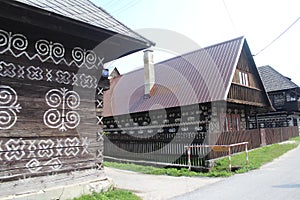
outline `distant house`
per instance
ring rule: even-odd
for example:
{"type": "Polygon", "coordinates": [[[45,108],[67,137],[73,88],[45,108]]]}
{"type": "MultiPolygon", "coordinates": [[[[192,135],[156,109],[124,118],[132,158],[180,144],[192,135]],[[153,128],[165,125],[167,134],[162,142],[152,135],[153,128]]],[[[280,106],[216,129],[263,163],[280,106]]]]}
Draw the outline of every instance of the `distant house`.
{"type": "Polygon", "coordinates": [[[152,53],[146,50],[144,59],[145,63],[144,69],[140,69],[111,79],[111,88],[104,93],[104,131],[113,135],[122,135],[128,139],[128,145],[130,145],[129,140],[138,140],[139,135],[163,135],[171,135],[179,132],[187,135],[196,134],[200,142],[208,139],[208,135],[225,131],[237,131],[250,129],[251,124],[248,116],[272,110],[271,104],[264,88],[248,45],[244,36],[181,55],[153,65],[152,53]]]}
{"type": "Polygon", "coordinates": [[[56,0],[2,0],[0,6],[0,151],[0,182],[1,186],[0,199],[62,199],[71,198],[82,193],[101,190],[101,181],[106,179],[103,170],[102,116],[103,90],[110,88],[102,65],[112,60],[149,47],[153,44],[118,21],[105,11],[87,0],[60,1],[56,0]]]}
{"type": "Polygon", "coordinates": [[[300,87],[296,84],[289,78],[281,74],[273,68],[270,66],[263,66],[258,68],[261,78],[268,94],[274,108],[278,111],[299,112],[300,110],[300,87]]]}
{"type": "Polygon", "coordinates": [[[270,123],[266,126],[297,126],[297,119],[299,118],[300,110],[300,89],[298,85],[294,83],[291,79],[281,74],[270,66],[263,66],[258,68],[258,70],[269,97],[273,107],[275,108],[276,112],[270,113],[269,112],[268,117],[264,116],[270,123]],[[270,119],[273,118],[273,120],[270,119]]]}

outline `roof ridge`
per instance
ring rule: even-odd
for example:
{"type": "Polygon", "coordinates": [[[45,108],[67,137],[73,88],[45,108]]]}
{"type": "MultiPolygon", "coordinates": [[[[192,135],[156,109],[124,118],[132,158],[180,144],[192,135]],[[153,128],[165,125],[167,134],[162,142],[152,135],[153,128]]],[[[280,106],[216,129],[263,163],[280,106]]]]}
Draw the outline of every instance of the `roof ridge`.
{"type": "MultiPolygon", "coordinates": [[[[205,50],[211,48],[227,43],[232,42],[237,40],[241,40],[246,38],[244,36],[240,36],[240,37],[235,38],[222,42],[217,43],[212,45],[210,45],[206,47],[202,48],[187,52],[181,55],[178,55],[174,57],[169,58],[165,60],[155,63],[154,64],[154,68],[157,64],[158,65],[168,62],[172,60],[174,60],[184,56],[188,55],[205,50]]],[[[143,70],[143,68],[141,65],[140,69],[138,66],[137,69],[135,69],[129,72],[122,74],[125,75],[126,75],[137,72],[138,71],[143,70]]]]}
{"type": "Polygon", "coordinates": [[[295,83],[292,80],[286,76],[282,74],[270,65],[265,65],[263,66],[258,67],[258,71],[261,78],[268,92],[275,91],[283,90],[300,87],[295,83]],[[276,77],[276,82],[274,82],[274,80],[276,77]]]}
{"type": "Polygon", "coordinates": [[[186,56],[197,52],[205,50],[211,48],[221,45],[232,42],[238,40],[244,39],[244,36],[242,36],[232,39],[222,42],[221,42],[211,45],[198,49],[188,52],[185,53],[174,57],[170,58],[166,60],[161,61],[155,64],[159,64],[170,61],[171,60],[176,59],[180,57],[186,56]]]}
{"type": "Polygon", "coordinates": [[[266,66],[261,66],[258,68],[269,68],[270,69],[278,75],[283,78],[286,79],[286,80],[292,82],[293,83],[295,82],[291,81],[291,79],[286,76],[285,76],[269,65],[264,65],[266,66]]]}

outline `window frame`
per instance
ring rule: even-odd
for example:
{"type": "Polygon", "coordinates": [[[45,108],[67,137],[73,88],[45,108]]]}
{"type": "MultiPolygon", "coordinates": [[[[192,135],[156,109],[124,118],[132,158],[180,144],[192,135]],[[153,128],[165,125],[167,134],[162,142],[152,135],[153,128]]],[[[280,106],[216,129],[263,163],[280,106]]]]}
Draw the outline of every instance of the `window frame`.
{"type": "Polygon", "coordinates": [[[250,86],[249,80],[249,76],[247,72],[239,71],[239,83],[242,85],[246,86],[250,86]]]}

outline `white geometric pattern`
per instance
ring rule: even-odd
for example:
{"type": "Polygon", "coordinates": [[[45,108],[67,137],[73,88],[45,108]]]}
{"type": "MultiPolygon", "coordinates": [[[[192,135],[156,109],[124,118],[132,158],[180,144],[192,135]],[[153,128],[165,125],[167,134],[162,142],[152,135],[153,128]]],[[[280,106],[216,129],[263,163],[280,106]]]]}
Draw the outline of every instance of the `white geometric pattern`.
{"type": "Polygon", "coordinates": [[[22,109],[20,105],[18,103],[18,97],[14,89],[9,86],[1,85],[0,86],[0,130],[4,130],[9,129],[16,123],[17,119],[17,114],[15,113],[20,112],[21,108],[22,109]]]}
{"type": "Polygon", "coordinates": [[[103,125],[103,116],[97,116],[97,125],[103,125]]]}
{"type": "Polygon", "coordinates": [[[50,139],[46,139],[48,140],[41,140],[38,144],[38,156],[41,157],[46,157],[51,158],[54,153],[53,149],[54,145],[54,142],[50,139]]]}
{"type": "Polygon", "coordinates": [[[52,82],[52,76],[53,78],[52,74],[52,70],[46,69],[46,79],[47,77],[46,81],[51,82],[52,82]]]}
{"type": "Polygon", "coordinates": [[[34,158],[35,159],[30,160],[26,165],[26,167],[31,173],[35,173],[41,170],[42,168],[41,164],[38,160],[34,158]]]}
{"type": "Polygon", "coordinates": [[[97,94],[99,95],[103,95],[103,88],[98,87],[97,90],[97,94]]]}
{"type": "Polygon", "coordinates": [[[50,128],[59,128],[60,131],[67,131],[67,129],[73,129],[77,127],[79,125],[80,121],[80,116],[77,112],[73,110],[68,110],[71,109],[75,109],[79,107],[80,103],[80,97],[77,92],[73,91],[69,91],[65,88],[61,88],[60,90],[56,89],[52,89],[46,94],[45,99],[48,105],[52,109],[47,110],[44,115],[44,124],[48,126],[50,128]]]}
{"type": "Polygon", "coordinates": [[[71,156],[75,157],[79,155],[84,155],[88,154],[89,140],[87,137],[80,138],[78,137],[72,137],[70,138],[51,139],[33,140],[25,140],[21,138],[17,139],[10,139],[7,141],[0,140],[0,160],[4,160],[10,162],[14,162],[23,159],[27,158],[31,158],[25,165],[28,170],[32,173],[40,172],[42,169],[49,170],[56,170],[61,169],[63,165],[59,157],[71,156]]]}
{"type": "Polygon", "coordinates": [[[5,77],[7,77],[12,78],[16,76],[16,71],[15,73],[16,67],[11,63],[8,64],[3,61],[0,61],[0,76],[5,77]]]}
{"type": "Polygon", "coordinates": [[[36,54],[31,55],[26,51],[28,46],[28,42],[27,37],[21,34],[13,34],[12,32],[8,32],[0,29],[0,55],[8,52],[16,58],[23,56],[27,56],[27,59],[32,60],[37,59],[44,63],[50,61],[56,64],[64,64],[70,67],[70,66],[74,65],[80,68],[85,67],[88,69],[102,69],[103,65],[104,58],[99,58],[94,51],[90,50],[85,50],[79,47],[74,47],[71,53],[72,57],[72,61],[67,61],[65,58],[65,49],[63,45],[59,43],[55,42],[49,41],[42,39],[35,42],[35,48],[36,54]]]}
{"type": "Polygon", "coordinates": [[[66,84],[66,85],[70,84],[71,79],[71,75],[68,71],[64,71],[58,70],[56,73],[56,81],[61,84],[66,84]]]}
{"type": "Polygon", "coordinates": [[[97,106],[95,107],[99,108],[103,108],[103,101],[98,99],[97,99],[96,103],[97,101],[97,106]]]}
{"type": "Polygon", "coordinates": [[[42,67],[29,66],[29,67],[17,65],[13,63],[7,63],[4,61],[0,61],[0,77],[2,77],[7,78],[5,77],[12,78],[25,79],[36,81],[42,81],[55,82],[61,84],[70,85],[68,84],[79,86],[85,88],[97,88],[98,84],[98,80],[95,76],[82,73],[80,74],[72,73],[67,71],[59,70],[55,72],[54,70],[45,68],[46,69],[40,68],[42,67]]]}
{"type": "Polygon", "coordinates": [[[21,139],[16,140],[12,139],[10,139],[5,145],[7,152],[6,151],[5,156],[6,160],[10,161],[13,160],[21,160],[25,155],[25,153],[24,148],[26,143],[21,139]]]}
{"type": "Polygon", "coordinates": [[[33,80],[43,80],[43,70],[39,67],[37,67],[31,66],[27,68],[28,75],[27,73],[27,75],[28,79],[33,80]]]}
{"type": "Polygon", "coordinates": [[[64,152],[67,156],[76,156],[79,152],[80,151],[79,148],[80,143],[79,139],[75,137],[76,138],[70,139],[72,138],[67,138],[65,141],[65,146],[67,146],[67,147],[64,152]]]}

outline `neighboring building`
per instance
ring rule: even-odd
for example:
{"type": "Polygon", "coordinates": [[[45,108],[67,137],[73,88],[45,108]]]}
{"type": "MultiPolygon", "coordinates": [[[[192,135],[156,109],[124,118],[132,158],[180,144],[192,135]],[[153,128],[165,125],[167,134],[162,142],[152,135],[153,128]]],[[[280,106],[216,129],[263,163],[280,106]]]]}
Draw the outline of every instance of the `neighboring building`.
{"type": "Polygon", "coordinates": [[[265,88],[268,94],[270,100],[272,104],[276,111],[271,113],[265,114],[259,117],[259,121],[266,121],[263,126],[266,127],[294,126],[297,126],[299,118],[300,110],[300,89],[298,85],[291,81],[291,79],[281,74],[270,66],[263,66],[258,68],[259,73],[263,82],[265,88]]]}
{"type": "Polygon", "coordinates": [[[0,198],[17,199],[67,199],[82,193],[101,190],[101,183],[97,185],[97,181],[106,180],[102,169],[103,165],[102,120],[103,90],[110,88],[106,77],[102,76],[104,63],[131,53],[150,47],[153,43],[134,32],[103,10],[87,0],[60,1],[56,0],[2,0],[0,6],[0,151],[0,181],[1,187],[0,198]]]}
{"type": "MultiPolygon", "coordinates": [[[[240,37],[235,39],[194,51],[153,65],[152,53],[146,50],[144,60],[145,64],[144,68],[111,79],[111,89],[104,93],[104,131],[110,133],[112,137],[119,136],[128,142],[128,148],[130,148],[130,140],[139,140],[141,135],[157,137],[162,137],[161,141],[173,138],[172,134],[181,133],[187,137],[196,134],[197,143],[213,143],[213,135],[225,131],[239,131],[251,128],[248,116],[272,110],[271,105],[264,88],[248,45],[244,37],[240,37]]],[[[107,149],[107,155],[117,156],[114,152],[107,149]]],[[[180,141],[184,142],[183,137],[180,141]]]]}
{"type": "Polygon", "coordinates": [[[116,67],[110,72],[109,79],[112,79],[120,76],[121,75],[117,68],[116,67]]]}
{"type": "Polygon", "coordinates": [[[299,86],[292,82],[290,78],[284,76],[270,66],[263,66],[258,68],[260,75],[266,90],[268,94],[274,108],[278,111],[299,112],[300,110],[300,90],[299,86]]]}

